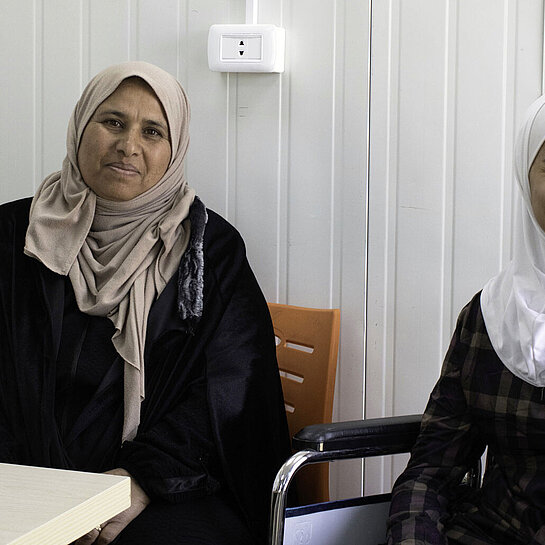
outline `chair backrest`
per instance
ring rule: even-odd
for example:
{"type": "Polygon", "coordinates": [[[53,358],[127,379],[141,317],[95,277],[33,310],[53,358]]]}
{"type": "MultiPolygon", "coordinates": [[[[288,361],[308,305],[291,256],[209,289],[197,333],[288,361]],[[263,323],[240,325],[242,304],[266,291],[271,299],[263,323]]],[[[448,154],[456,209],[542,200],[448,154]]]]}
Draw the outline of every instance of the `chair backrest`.
{"type": "MultiPolygon", "coordinates": [[[[306,425],[331,422],[339,341],[340,313],[339,309],[316,309],[269,303],[269,308],[277,341],[277,356],[281,377],[289,429],[291,437],[306,425]]],[[[319,464],[303,470],[297,477],[297,486],[300,503],[308,504],[329,500],[329,477],[328,464],[319,464]]]]}

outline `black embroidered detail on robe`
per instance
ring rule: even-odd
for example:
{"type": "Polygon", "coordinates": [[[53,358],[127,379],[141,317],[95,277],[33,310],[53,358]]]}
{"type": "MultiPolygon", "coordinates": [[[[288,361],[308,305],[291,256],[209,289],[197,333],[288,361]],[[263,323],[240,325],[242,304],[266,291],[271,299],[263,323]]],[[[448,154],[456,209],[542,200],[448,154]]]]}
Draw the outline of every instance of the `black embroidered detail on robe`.
{"type": "Polygon", "coordinates": [[[178,278],[178,308],[180,316],[185,323],[186,329],[190,334],[194,334],[195,327],[202,315],[203,307],[204,265],[203,245],[204,233],[208,217],[205,206],[200,199],[196,197],[190,211],[189,219],[191,228],[191,233],[188,246],[181,259],[178,278]]]}

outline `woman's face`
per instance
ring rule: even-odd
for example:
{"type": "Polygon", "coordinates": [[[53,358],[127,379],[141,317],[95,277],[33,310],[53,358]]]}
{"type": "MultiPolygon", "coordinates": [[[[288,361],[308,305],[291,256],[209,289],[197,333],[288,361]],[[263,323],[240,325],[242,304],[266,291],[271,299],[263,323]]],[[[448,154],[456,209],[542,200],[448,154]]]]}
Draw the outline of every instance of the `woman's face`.
{"type": "Polygon", "coordinates": [[[540,149],[533,162],[529,172],[531,203],[534,214],[538,223],[545,232],[545,144],[543,144],[540,149]]]}
{"type": "Polygon", "coordinates": [[[123,81],[113,93],[97,108],[84,130],[77,155],[79,168],[84,181],[98,196],[114,201],[126,201],[136,197],[155,185],[162,177],[170,163],[171,151],[168,122],[162,106],[151,88],[140,78],[131,78],[123,81]]]}

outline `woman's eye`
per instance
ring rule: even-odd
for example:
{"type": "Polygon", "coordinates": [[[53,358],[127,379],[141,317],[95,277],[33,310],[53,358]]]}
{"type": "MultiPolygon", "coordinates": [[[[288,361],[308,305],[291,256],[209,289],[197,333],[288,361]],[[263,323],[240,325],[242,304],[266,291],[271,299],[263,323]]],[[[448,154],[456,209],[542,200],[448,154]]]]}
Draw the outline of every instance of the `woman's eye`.
{"type": "Polygon", "coordinates": [[[111,127],[117,128],[121,127],[121,123],[119,120],[113,119],[108,119],[104,121],[105,124],[111,127]]]}
{"type": "Polygon", "coordinates": [[[145,130],[145,134],[155,137],[161,137],[162,135],[157,129],[153,128],[149,128],[145,130]]]}

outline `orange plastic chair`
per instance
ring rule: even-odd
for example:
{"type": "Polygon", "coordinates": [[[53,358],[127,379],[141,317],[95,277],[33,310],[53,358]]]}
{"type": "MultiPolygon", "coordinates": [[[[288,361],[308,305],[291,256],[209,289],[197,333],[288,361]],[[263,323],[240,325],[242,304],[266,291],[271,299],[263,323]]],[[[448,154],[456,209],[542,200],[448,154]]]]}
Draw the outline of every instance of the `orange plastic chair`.
{"type": "MultiPolygon", "coordinates": [[[[277,341],[276,352],[281,378],[290,435],[292,436],[308,424],[331,423],[338,352],[340,321],[340,309],[315,309],[268,303],[277,341]]],[[[305,505],[329,500],[329,467],[326,463],[313,465],[303,469],[296,477],[299,503],[305,505]]]]}

